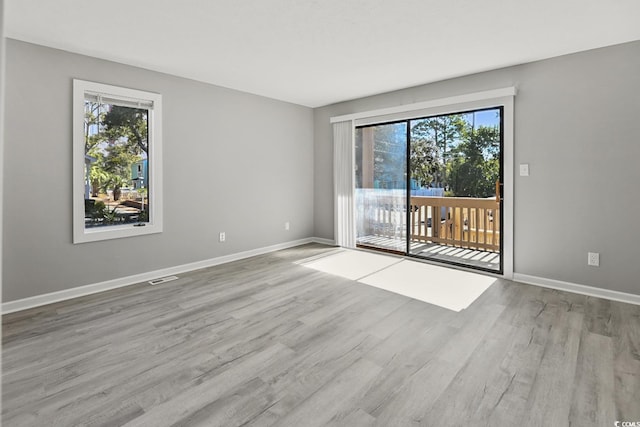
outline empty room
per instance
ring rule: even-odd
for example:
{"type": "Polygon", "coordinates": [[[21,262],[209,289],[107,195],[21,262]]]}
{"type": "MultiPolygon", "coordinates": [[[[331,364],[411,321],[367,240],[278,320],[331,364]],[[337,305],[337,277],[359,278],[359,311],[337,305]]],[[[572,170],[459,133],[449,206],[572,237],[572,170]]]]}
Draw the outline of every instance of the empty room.
{"type": "Polygon", "coordinates": [[[516,426],[640,426],[640,148],[640,3],[635,0],[565,0],[461,2],[328,0],[160,1],[0,0],[0,173],[2,349],[1,426],[516,426]]]}

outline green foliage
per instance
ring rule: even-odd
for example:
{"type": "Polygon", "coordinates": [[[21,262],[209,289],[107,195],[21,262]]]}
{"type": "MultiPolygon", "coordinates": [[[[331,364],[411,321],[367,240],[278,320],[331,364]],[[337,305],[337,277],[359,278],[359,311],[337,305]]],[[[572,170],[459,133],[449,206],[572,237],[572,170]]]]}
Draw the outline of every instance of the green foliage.
{"type": "Polygon", "coordinates": [[[411,121],[411,139],[412,149],[411,176],[423,185],[427,185],[433,182],[435,186],[444,187],[447,181],[447,170],[446,165],[450,158],[451,149],[461,137],[468,125],[463,116],[458,114],[434,117],[411,121]]]}
{"type": "Polygon", "coordinates": [[[148,115],[147,110],[118,106],[114,105],[106,114],[104,118],[105,132],[110,135],[116,137],[124,137],[128,142],[128,148],[137,154],[143,152],[148,153],[148,120],[147,122],[148,115]]]}
{"type": "Polygon", "coordinates": [[[99,158],[99,163],[91,168],[90,174],[90,178],[92,189],[92,197],[98,197],[98,193],[102,192],[106,193],[108,186],[112,178],[109,173],[104,170],[101,166],[101,155],[99,158]]]}
{"type": "Polygon", "coordinates": [[[97,201],[94,211],[91,215],[93,219],[97,220],[104,219],[107,212],[108,212],[108,208],[107,207],[104,203],[100,201],[100,205],[99,206],[97,201]]]}
{"type": "Polygon", "coordinates": [[[420,141],[413,144],[410,156],[410,163],[411,177],[417,181],[420,186],[426,186],[433,182],[441,168],[438,163],[434,146],[427,141],[420,141]]]}
{"type": "MultiPolygon", "coordinates": [[[[495,184],[499,177],[500,133],[499,126],[475,125],[475,115],[464,113],[427,118],[409,121],[411,146],[409,169],[411,179],[416,180],[421,187],[432,186],[445,188],[445,194],[449,196],[485,198],[495,196],[495,184]]],[[[356,133],[356,158],[357,180],[371,179],[371,169],[373,165],[373,177],[375,188],[404,188],[406,183],[406,121],[393,124],[379,125],[363,128],[356,133]],[[373,148],[373,158],[364,159],[365,151],[369,157],[373,148]],[[365,148],[373,139],[373,147],[365,148]]],[[[372,183],[357,182],[358,188],[368,188],[372,183]]]]}
{"type": "Polygon", "coordinates": [[[85,102],[85,124],[84,128],[85,136],[85,153],[90,154],[98,145],[104,139],[102,134],[98,131],[100,124],[104,117],[104,113],[101,109],[99,104],[94,102],[85,102]]]}
{"type": "Polygon", "coordinates": [[[116,211],[117,207],[118,206],[114,206],[110,211],[108,207],[106,207],[103,211],[103,217],[106,223],[108,224],[112,224],[118,221],[119,219],[116,211]]]}
{"type": "Polygon", "coordinates": [[[90,199],[85,199],[85,217],[89,217],[95,220],[104,219],[104,214],[106,210],[106,206],[103,201],[90,199]]]}
{"type": "Polygon", "coordinates": [[[461,142],[452,151],[453,158],[447,165],[449,180],[449,187],[457,197],[479,197],[483,198],[495,196],[495,184],[499,177],[499,152],[500,136],[498,127],[481,126],[475,129],[468,127],[463,133],[461,142]]]}
{"type": "Polygon", "coordinates": [[[93,197],[97,197],[99,192],[106,192],[111,188],[115,200],[119,199],[120,189],[131,184],[131,166],[142,158],[142,154],[148,152],[148,118],[147,110],[95,103],[85,102],[85,153],[97,159],[91,166],[90,177],[93,197]]]}
{"type": "Polygon", "coordinates": [[[131,174],[131,165],[139,159],[139,156],[132,154],[126,145],[120,144],[115,144],[106,148],[106,153],[102,160],[102,164],[100,165],[105,172],[113,176],[114,181],[117,181],[116,177],[123,179],[120,181],[129,181],[131,174]]]}

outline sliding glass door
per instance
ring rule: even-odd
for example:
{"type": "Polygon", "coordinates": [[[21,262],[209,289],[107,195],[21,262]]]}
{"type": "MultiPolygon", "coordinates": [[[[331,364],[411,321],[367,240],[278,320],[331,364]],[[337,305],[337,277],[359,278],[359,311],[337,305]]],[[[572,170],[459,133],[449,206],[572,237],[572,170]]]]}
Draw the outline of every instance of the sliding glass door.
{"type": "Polygon", "coordinates": [[[502,236],[503,112],[502,107],[496,107],[413,119],[397,122],[357,127],[355,140],[356,180],[355,184],[357,245],[384,250],[498,273],[502,273],[502,236]]]}
{"type": "Polygon", "coordinates": [[[409,255],[501,273],[502,269],[501,255],[502,169],[502,108],[486,109],[410,120],[410,178],[418,183],[417,188],[411,192],[410,237],[412,244],[408,251],[409,255]]]}
{"type": "Polygon", "coordinates": [[[407,122],[403,122],[377,125],[357,128],[355,136],[355,169],[356,243],[360,246],[395,252],[406,253],[407,224],[406,220],[407,192],[407,122]]]}

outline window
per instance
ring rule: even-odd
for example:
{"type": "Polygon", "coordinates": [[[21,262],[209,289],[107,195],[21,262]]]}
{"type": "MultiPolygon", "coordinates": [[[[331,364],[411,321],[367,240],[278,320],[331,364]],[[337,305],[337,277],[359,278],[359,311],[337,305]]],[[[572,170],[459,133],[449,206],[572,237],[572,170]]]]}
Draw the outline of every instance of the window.
{"type": "Polygon", "coordinates": [[[162,232],[162,180],[161,95],[142,91],[79,80],[74,80],[73,111],[73,189],[74,243],[79,243],[156,233],[162,232]]]}

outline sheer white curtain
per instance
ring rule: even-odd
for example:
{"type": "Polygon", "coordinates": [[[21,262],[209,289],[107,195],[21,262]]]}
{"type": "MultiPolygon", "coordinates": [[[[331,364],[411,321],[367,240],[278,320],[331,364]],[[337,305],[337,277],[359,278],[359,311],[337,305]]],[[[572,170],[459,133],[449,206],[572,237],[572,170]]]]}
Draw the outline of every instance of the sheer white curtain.
{"type": "Polygon", "coordinates": [[[354,248],[356,241],[354,202],[354,129],[352,120],[333,123],[334,153],[334,233],[336,245],[349,248],[354,248]]]}

